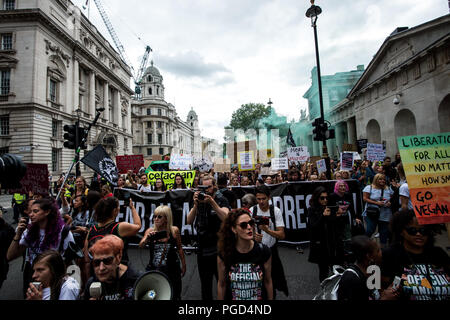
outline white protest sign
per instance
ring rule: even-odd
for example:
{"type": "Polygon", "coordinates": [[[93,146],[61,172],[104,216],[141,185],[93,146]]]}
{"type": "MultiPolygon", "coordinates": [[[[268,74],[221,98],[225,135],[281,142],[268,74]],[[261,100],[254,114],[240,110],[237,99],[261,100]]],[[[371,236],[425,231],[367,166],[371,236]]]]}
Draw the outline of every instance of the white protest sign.
{"type": "Polygon", "coordinates": [[[208,158],[199,158],[195,157],[193,163],[193,168],[199,168],[197,169],[201,172],[207,172],[213,168],[214,167],[214,163],[208,158]]]}
{"type": "Polygon", "coordinates": [[[316,161],[316,164],[319,175],[322,173],[326,172],[327,170],[326,163],[325,159],[321,159],[321,160],[316,161]]]}
{"type": "Polygon", "coordinates": [[[353,152],[345,152],[341,153],[341,170],[346,171],[351,171],[353,168],[354,156],[353,152]]]}
{"type": "Polygon", "coordinates": [[[170,158],[169,169],[172,170],[192,170],[193,166],[193,160],[191,155],[187,155],[173,154],[170,158]]]}
{"type": "Polygon", "coordinates": [[[289,169],[288,160],[288,158],[273,158],[271,161],[271,170],[276,171],[281,170],[285,170],[289,169]]]}
{"type": "Polygon", "coordinates": [[[299,147],[292,147],[288,148],[288,157],[289,161],[307,162],[310,156],[310,155],[306,146],[301,146],[299,147]]]}
{"type": "Polygon", "coordinates": [[[386,155],[385,151],[382,144],[378,144],[368,143],[367,146],[367,159],[371,161],[383,161],[386,155]]]}
{"type": "Polygon", "coordinates": [[[250,152],[238,152],[238,163],[239,171],[246,171],[253,170],[255,169],[254,164],[254,152],[252,151],[248,151],[250,152]]]}

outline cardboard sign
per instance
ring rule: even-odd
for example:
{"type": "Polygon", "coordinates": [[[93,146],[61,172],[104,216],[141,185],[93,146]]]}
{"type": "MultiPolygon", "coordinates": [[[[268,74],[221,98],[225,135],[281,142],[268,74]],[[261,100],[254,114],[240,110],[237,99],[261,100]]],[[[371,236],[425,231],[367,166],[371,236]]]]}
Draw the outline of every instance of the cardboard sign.
{"type": "Polygon", "coordinates": [[[226,161],[225,162],[223,158],[222,160],[216,160],[216,162],[214,164],[214,172],[219,173],[227,173],[231,172],[231,163],[226,161]]]}
{"type": "Polygon", "coordinates": [[[450,222],[450,168],[449,164],[450,154],[450,133],[443,133],[427,135],[400,137],[397,140],[402,161],[406,175],[410,196],[419,224],[433,224],[446,223],[450,222]]]}
{"type": "Polygon", "coordinates": [[[247,151],[249,152],[243,151],[245,152],[238,152],[238,165],[239,171],[250,171],[255,169],[254,156],[254,152],[252,151],[247,151]]]}
{"type": "Polygon", "coordinates": [[[384,159],[386,155],[385,149],[384,149],[382,144],[378,144],[368,143],[367,146],[367,159],[371,161],[384,161],[384,159]]]}
{"type": "Polygon", "coordinates": [[[128,170],[132,170],[133,172],[137,174],[138,173],[140,168],[145,166],[143,155],[125,155],[123,156],[116,156],[116,163],[119,173],[127,173],[128,170]]]}
{"type": "Polygon", "coordinates": [[[207,172],[211,170],[214,166],[214,163],[208,158],[194,158],[193,164],[193,168],[199,168],[197,169],[201,172],[207,172]]]}
{"type": "Polygon", "coordinates": [[[353,168],[354,156],[352,152],[345,152],[341,153],[341,170],[346,171],[351,171],[353,168]]]}
{"type": "Polygon", "coordinates": [[[247,152],[253,151],[254,155],[258,154],[257,153],[257,145],[256,140],[245,140],[247,141],[237,142],[227,143],[226,148],[226,154],[228,159],[230,159],[231,163],[236,164],[237,164],[240,159],[238,153],[246,151],[247,152]]]}
{"type": "Polygon", "coordinates": [[[316,161],[316,165],[318,170],[319,176],[320,174],[325,172],[325,174],[327,170],[326,163],[325,159],[321,159],[321,160],[316,161]]]}
{"type": "Polygon", "coordinates": [[[282,170],[286,170],[289,169],[288,160],[288,158],[273,158],[271,161],[271,169],[274,171],[282,170]]]}
{"type": "Polygon", "coordinates": [[[171,170],[191,170],[193,167],[193,160],[191,155],[172,154],[170,159],[169,168],[171,170]]]}
{"type": "Polygon", "coordinates": [[[310,156],[308,149],[306,146],[302,146],[298,147],[292,147],[288,148],[288,157],[289,161],[307,162],[309,160],[310,156]]]}
{"type": "Polygon", "coordinates": [[[28,194],[29,191],[31,191],[35,194],[45,194],[49,192],[49,173],[47,164],[30,164],[26,164],[26,172],[24,177],[23,177],[20,182],[23,188],[14,190],[9,190],[10,194],[17,193],[24,194],[28,194]]]}
{"type": "Polygon", "coordinates": [[[343,152],[348,151],[357,151],[357,149],[355,145],[351,144],[343,144],[343,149],[342,147],[343,152]]]}

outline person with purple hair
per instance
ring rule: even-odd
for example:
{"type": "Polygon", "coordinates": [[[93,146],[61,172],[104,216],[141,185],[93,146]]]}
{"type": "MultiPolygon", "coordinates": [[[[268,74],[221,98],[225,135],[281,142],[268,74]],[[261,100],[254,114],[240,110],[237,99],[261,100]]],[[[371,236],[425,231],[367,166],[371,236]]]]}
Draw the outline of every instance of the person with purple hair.
{"type": "Polygon", "coordinates": [[[329,205],[336,207],[337,214],[336,227],[336,231],[340,241],[337,243],[342,244],[338,250],[338,257],[345,262],[345,256],[346,248],[349,248],[351,237],[357,234],[352,234],[352,229],[357,231],[357,225],[362,226],[362,220],[360,216],[356,214],[352,195],[349,191],[348,184],[343,180],[338,180],[335,184],[334,191],[329,198],[329,205]]]}
{"type": "Polygon", "coordinates": [[[70,243],[74,241],[72,233],[66,228],[56,203],[52,198],[45,198],[44,199],[34,200],[29,214],[30,224],[25,217],[20,220],[15,235],[7,253],[7,260],[11,261],[21,256],[26,252],[23,276],[24,284],[23,282],[24,296],[32,277],[32,265],[35,259],[39,254],[48,250],[57,250],[62,256],[70,243]]]}

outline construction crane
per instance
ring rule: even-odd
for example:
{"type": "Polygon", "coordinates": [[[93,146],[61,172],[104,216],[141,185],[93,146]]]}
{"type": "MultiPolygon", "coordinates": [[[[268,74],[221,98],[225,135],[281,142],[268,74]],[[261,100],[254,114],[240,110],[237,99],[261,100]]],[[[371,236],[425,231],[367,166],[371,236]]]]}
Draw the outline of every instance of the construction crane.
{"type": "MultiPolygon", "coordinates": [[[[149,54],[152,50],[150,46],[146,46],[145,53],[141,61],[140,66],[137,73],[135,71],[127,56],[123,46],[109,18],[104,9],[101,0],[93,0],[109,33],[115,45],[122,60],[130,67],[132,75],[135,85],[135,94],[139,97],[141,93],[141,79],[145,71],[148,61],[149,54]]],[[[86,4],[87,6],[90,0],[86,0],[86,4]]]]}

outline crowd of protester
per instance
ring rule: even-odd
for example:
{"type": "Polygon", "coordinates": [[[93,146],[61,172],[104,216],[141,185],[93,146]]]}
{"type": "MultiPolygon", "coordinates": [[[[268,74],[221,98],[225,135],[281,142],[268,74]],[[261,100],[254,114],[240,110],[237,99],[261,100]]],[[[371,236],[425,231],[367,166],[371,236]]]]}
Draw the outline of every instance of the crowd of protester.
{"type": "MultiPolygon", "coordinates": [[[[331,161],[331,180],[336,180],[333,193],[319,185],[312,194],[307,213],[307,228],[310,240],[308,261],[318,265],[318,280],[321,282],[330,276],[332,266],[336,264],[347,266],[338,293],[338,300],[401,299],[450,299],[450,292],[430,290],[423,294],[414,290],[404,278],[404,286],[393,287],[395,276],[401,276],[407,267],[413,265],[431,285],[437,283],[429,276],[440,273],[449,280],[450,262],[447,252],[434,245],[435,228],[431,226],[419,226],[412,210],[408,187],[401,160],[397,154],[393,162],[388,156],[381,162],[357,161],[351,171],[340,170],[340,163],[331,161]],[[381,265],[383,284],[382,290],[370,290],[365,286],[370,265],[381,265]],[[356,211],[347,183],[351,179],[356,180],[360,188],[364,205],[361,213],[356,211]]],[[[13,198],[14,218],[17,223],[15,231],[0,217],[1,255],[0,288],[8,273],[8,262],[23,256],[23,297],[28,300],[124,300],[133,298],[133,286],[139,275],[133,267],[127,253],[129,239],[137,235],[142,227],[142,222],[131,199],[127,204],[132,215],[132,223],[117,221],[119,202],[107,182],[95,175],[89,186],[83,177],[71,176],[63,187],[63,176],[50,194],[13,198]],[[67,274],[67,267],[72,264],[79,266],[81,273],[79,282],[67,274]],[[101,283],[101,294],[95,294],[92,288],[95,283],[101,283]],[[51,195],[60,192],[60,198],[51,195]]],[[[192,207],[187,217],[187,224],[194,224],[197,231],[197,265],[201,286],[202,300],[213,300],[213,281],[217,282],[217,298],[230,300],[253,299],[276,299],[277,290],[289,296],[283,265],[277,250],[278,241],[285,239],[285,226],[280,209],[270,204],[270,185],[303,181],[330,180],[311,163],[292,164],[290,169],[272,174],[259,165],[252,172],[241,172],[235,167],[229,173],[197,172],[193,183],[189,187],[181,174],[176,174],[172,188],[168,188],[161,178],[151,184],[145,172],[130,172],[119,177],[118,188],[130,188],[142,192],[164,191],[190,188],[194,191],[192,207]],[[255,186],[255,194],[248,193],[241,200],[242,208],[236,208],[236,196],[230,189],[236,187],[255,186]]],[[[146,271],[157,270],[167,275],[174,290],[173,299],[180,300],[182,295],[182,279],[188,267],[185,257],[179,229],[173,225],[172,210],[167,206],[160,206],[153,212],[153,226],[145,231],[139,245],[142,250],[149,250],[150,256],[146,271]]]]}

